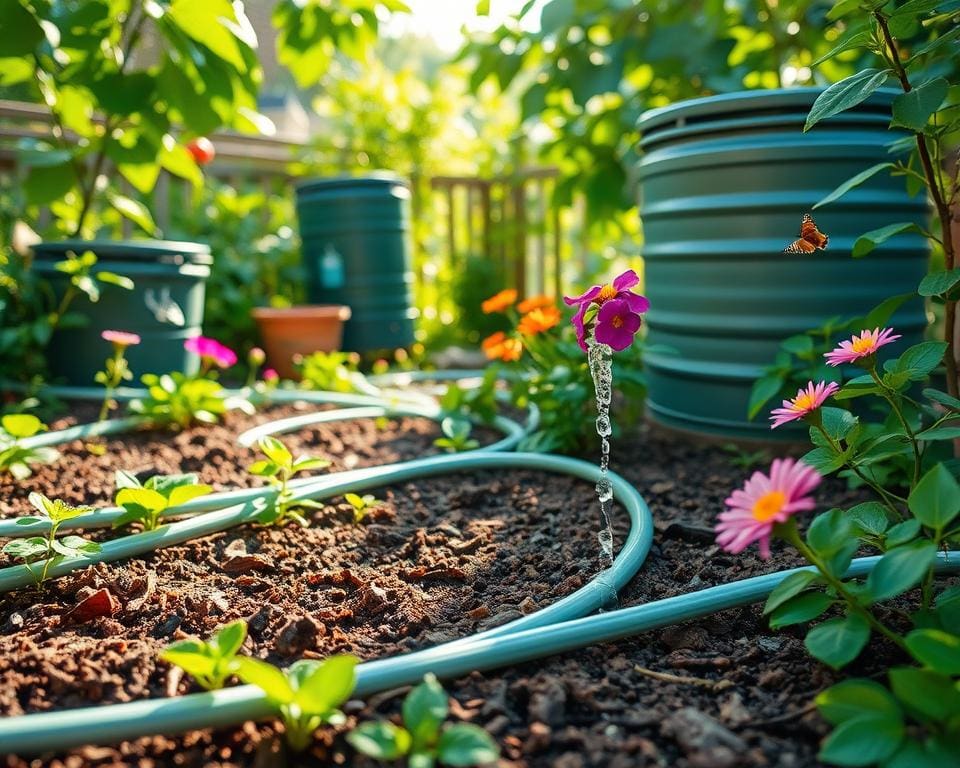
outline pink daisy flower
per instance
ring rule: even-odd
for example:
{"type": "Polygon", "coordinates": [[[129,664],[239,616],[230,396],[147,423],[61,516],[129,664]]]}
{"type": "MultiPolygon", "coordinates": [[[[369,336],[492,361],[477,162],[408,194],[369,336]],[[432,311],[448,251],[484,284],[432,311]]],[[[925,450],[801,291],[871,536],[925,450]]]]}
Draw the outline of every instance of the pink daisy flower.
{"type": "Polygon", "coordinates": [[[810,380],[806,388],[799,389],[796,396],[792,399],[782,401],[782,407],[773,410],[770,416],[771,430],[789,422],[802,419],[820,407],[828,398],[839,390],[839,385],[835,382],[820,382],[816,384],[810,380]]]}
{"type": "Polygon", "coordinates": [[[649,300],[644,296],[634,293],[630,289],[639,284],[639,276],[632,270],[627,270],[614,279],[611,283],[604,285],[595,285],[579,296],[573,297],[564,297],[564,302],[570,306],[577,305],[578,309],[571,321],[575,328],[578,342],[583,351],[587,351],[586,338],[588,329],[585,324],[585,316],[590,305],[595,304],[601,307],[607,302],[616,299],[625,302],[630,312],[638,316],[646,312],[650,305],[649,300]]]}
{"type": "Polygon", "coordinates": [[[212,363],[221,368],[229,368],[237,362],[237,356],[234,351],[214,339],[208,337],[198,336],[185,340],[184,345],[186,350],[200,356],[204,363],[212,363]]]}
{"type": "Polygon", "coordinates": [[[115,330],[103,330],[100,337],[111,343],[116,347],[121,349],[141,343],[141,337],[135,333],[115,330]]]}
{"type": "Polygon", "coordinates": [[[775,459],[772,463],[769,476],[757,470],[748,480],[742,489],[735,490],[725,502],[727,509],[718,516],[719,521],[715,527],[717,544],[727,552],[738,554],[753,542],[759,542],[761,558],[768,559],[770,555],[770,538],[775,525],[786,521],[796,513],[815,509],[814,499],[809,495],[820,483],[822,478],[817,471],[801,462],[788,458],[775,459]]]}
{"type": "Polygon", "coordinates": [[[852,363],[875,354],[879,348],[901,338],[901,335],[894,334],[893,328],[885,328],[881,331],[878,327],[872,331],[868,329],[862,330],[859,335],[855,334],[850,340],[840,342],[840,346],[824,355],[829,365],[838,366],[843,364],[852,363]]]}

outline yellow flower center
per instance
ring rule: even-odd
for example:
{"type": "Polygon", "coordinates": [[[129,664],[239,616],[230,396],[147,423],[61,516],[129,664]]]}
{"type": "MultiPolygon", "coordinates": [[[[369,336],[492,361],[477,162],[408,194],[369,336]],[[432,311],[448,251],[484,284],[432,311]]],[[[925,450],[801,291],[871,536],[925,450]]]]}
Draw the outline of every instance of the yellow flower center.
{"type": "Polygon", "coordinates": [[[611,322],[614,328],[620,328],[623,324],[623,320],[621,316],[616,315],[611,322]]]}
{"type": "Polygon", "coordinates": [[[816,403],[815,396],[807,392],[803,392],[794,399],[792,405],[792,409],[796,411],[808,411],[813,409],[816,403]]]}
{"type": "Polygon", "coordinates": [[[781,512],[787,501],[787,496],[781,491],[775,490],[769,492],[762,496],[755,502],[752,512],[754,519],[763,523],[768,522],[779,513],[781,512]]]}
{"type": "Polygon", "coordinates": [[[859,354],[871,351],[874,345],[874,341],[868,334],[860,337],[854,337],[852,344],[853,351],[859,354]]]}
{"type": "Polygon", "coordinates": [[[597,297],[600,302],[604,302],[613,298],[617,295],[617,290],[610,284],[606,284],[601,289],[597,297]]]}

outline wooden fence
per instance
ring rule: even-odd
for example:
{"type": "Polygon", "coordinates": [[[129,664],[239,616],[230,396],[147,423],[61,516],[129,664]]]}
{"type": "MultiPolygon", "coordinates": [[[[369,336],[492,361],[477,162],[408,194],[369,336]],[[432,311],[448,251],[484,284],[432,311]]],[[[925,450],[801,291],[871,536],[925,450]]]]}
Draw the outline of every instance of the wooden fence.
{"type": "MultiPolygon", "coordinates": [[[[554,208],[550,200],[557,178],[556,168],[524,167],[514,173],[490,178],[442,176],[411,180],[415,194],[412,202],[414,219],[431,222],[431,231],[444,234],[428,243],[414,237],[414,261],[420,286],[439,273],[455,273],[469,256],[481,256],[500,265],[508,282],[523,295],[538,293],[562,295],[565,279],[563,265],[569,263],[573,278],[578,276],[575,232],[583,227],[582,205],[569,209],[554,208]],[[423,269],[434,260],[446,268],[423,269]]],[[[204,170],[206,175],[242,190],[261,189],[268,194],[292,194],[292,164],[305,155],[309,145],[282,138],[224,132],[212,136],[217,156],[204,170]]],[[[18,143],[28,139],[51,140],[53,128],[50,113],[40,105],[0,100],[0,184],[16,184],[23,170],[18,167],[18,143]]],[[[160,231],[170,228],[174,205],[189,205],[193,199],[187,182],[162,171],[149,204],[160,231]]],[[[131,235],[132,225],[125,221],[122,236],[131,235]]],[[[42,214],[40,225],[49,222],[49,213],[42,214]]]]}

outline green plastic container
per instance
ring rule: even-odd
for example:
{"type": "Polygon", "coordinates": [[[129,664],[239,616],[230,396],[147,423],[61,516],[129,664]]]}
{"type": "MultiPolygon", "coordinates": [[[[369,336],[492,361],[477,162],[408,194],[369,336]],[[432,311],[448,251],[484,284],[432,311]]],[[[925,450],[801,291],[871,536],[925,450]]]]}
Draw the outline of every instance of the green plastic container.
{"type": "Polygon", "coordinates": [[[413,277],[410,250],[410,190],[406,183],[392,174],[381,173],[363,177],[340,177],[305,181],[296,187],[296,200],[309,302],[313,304],[343,304],[351,307],[352,315],[344,329],[343,347],[355,351],[378,350],[406,346],[414,342],[413,321],[415,314],[412,299],[413,277]]]}
{"type": "Polygon", "coordinates": [[[201,333],[206,282],[212,262],[209,246],[197,243],[146,240],[142,241],[70,241],[42,243],[34,246],[33,270],[50,281],[59,297],[67,286],[67,278],[53,266],[66,258],[69,250],[79,255],[91,250],[99,257],[94,271],[105,270],[129,277],[136,284],[132,291],[104,283],[98,303],[90,303],[81,293],[70,308],[82,314],[90,320],[84,327],[63,329],[55,333],[47,352],[52,375],[74,385],[92,385],[95,375],[111,352],[111,345],[100,337],[101,331],[110,329],[133,332],[141,335],[142,343],[129,349],[127,355],[136,382],[143,373],[195,372],[200,360],[183,349],[184,340],[201,333]]]}
{"type": "MultiPolygon", "coordinates": [[[[645,356],[649,387],[649,415],[654,421],[683,430],[734,438],[779,439],[798,435],[782,429],[772,433],[764,413],[751,423],[746,417],[752,383],[773,360],[783,338],[820,326],[828,317],[861,315],[888,297],[915,290],[927,267],[928,245],[922,236],[910,233],[892,238],[863,259],[851,259],[852,246],[859,235],[897,221],[923,222],[929,213],[924,198],[907,196],[902,179],[882,173],[824,208],[812,212],[810,208],[845,180],[875,164],[890,160],[888,144],[901,136],[887,128],[894,91],[880,91],[859,107],[820,123],[805,135],[802,130],[808,111],[820,89],[742,92],[693,100],[645,113],[640,120],[641,217],[644,231],[645,288],[652,305],[647,317],[651,349],[645,356]],[[784,254],[783,249],[797,237],[802,215],[809,212],[830,240],[826,250],[807,255],[784,254]]],[[[906,304],[891,321],[905,337],[899,347],[920,341],[927,321],[921,301],[906,304]]]]}

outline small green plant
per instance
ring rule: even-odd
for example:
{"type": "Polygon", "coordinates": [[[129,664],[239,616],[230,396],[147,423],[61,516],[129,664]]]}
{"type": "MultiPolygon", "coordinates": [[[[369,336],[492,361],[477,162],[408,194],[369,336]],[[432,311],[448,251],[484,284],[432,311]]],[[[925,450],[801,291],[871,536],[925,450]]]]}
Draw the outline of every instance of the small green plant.
{"type": "Polygon", "coordinates": [[[227,679],[236,674],[238,663],[237,653],[242,646],[247,635],[247,626],[244,620],[236,620],[225,625],[206,641],[193,637],[175,642],[167,646],[160,654],[160,658],[181,668],[190,675],[206,690],[215,690],[223,687],[227,679]]]}
{"type": "Polygon", "coordinates": [[[352,493],[344,493],[344,499],[353,507],[354,523],[359,525],[368,514],[374,509],[381,505],[381,501],[371,494],[366,494],[362,496],[352,493]]]}
{"type": "Polygon", "coordinates": [[[268,478],[270,482],[277,490],[276,498],[257,516],[257,521],[265,525],[284,525],[291,518],[304,527],[308,526],[308,521],[298,512],[296,508],[323,508],[323,504],[307,499],[293,500],[293,493],[289,487],[289,482],[298,472],[329,467],[330,461],[303,455],[294,460],[293,456],[281,441],[271,436],[265,436],[258,441],[259,449],[267,458],[253,463],[248,469],[251,474],[268,478]]]}
{"type": "Polygon", "coordinates": [[[3,548],[4,554],[21,561],[31,574],[38,587],[46,581],[50,566],[61,558],[84,557],[98,553],[101,548],[99,544],[75,535],[69,535],[57,540],[58,529],[65,521],[91,512],[94,508],[86,506],[71,506],[59,499],[52,500],[37,492],[32,492],[28,497],[31,505],[39,512],[41,516],[25,516],[17,520],[17,525],[30,525],[46,519],[50,524],[50,528],[46,535],[11,540],[3,548]],[[44,563],[39,575],[33,568],[33,564],[42,559],[44,563]]]}
{"type": "Polygon", "coordinates": [[[229,408],[238,408],[248,413],[251,409],[248,402],[240,398],[226,397],[222,386],[212,379],[188,377],[179,371],[164,375],[146,374],[140,378],[147,389],[147,397],[131,401],[130,408],[132,412],[143,416],[157,426],[172,426],[183,430],[195,422],[214,424],[229,408]]]}
{"type": "Polygon", "coordinates": [[[51,463],[59,458],[59,452],[50,447],[27,448],[21,445],[19,441],[34,436],[48,428],[33,414],[8,414],[0,417],[0,471],[9,471],[17,480],[22,480],[32,475],[31,464],[51,463]]]}
{"type": "Polygon", "coordinates": [[[262,661],[248,657],[238,657],[236,673],[243,682],[257,686],[263,690],[271,704],[277,708],[284,722],[287,742],[293,751],[302,751],[310,745],[315,730],[322,724],[341,725],[347,721],[339,707],[348,699],[356,684],[355,667],[359,659],[350,655],[336,655],[323,660],[299,660],[284,671],[262,661]]]}
{"type": "Polygon", "coordinates": [[[145,530],[157,529],[164,512],[170,508],[179,506],[195,498],[208,494],[213,490],[211,486],[198,483],[197,474],[156,475],[149,478],[142,484],[135,476],[120,469],[115,475],[117,491],[114,502],[125,510],[112,524],[115,529],[134,522],[140,522],[145,530]]]}
{"type": "Polygon", "coordinates": [[[298,364],[301,376],[301,386],[307,389],[348,393],[357,391],[357,383],[365,378],[356,370],[359,357],[356,353],[340,352],[325,352],[317,351],[303,358],[298,364]]]}
{"type": "Polygon", "coordinates": [[[451,453],[473,450],[479,447],[479,442],[471,437],[472,426],[469,421],[448,416],[441,421],[441,430],[444,436],[433,441],[435,446],[451,453]]]}
{"type": "Polygon", "coordinates": [[[473,724],[459,723],[441,728],[449,713],[447,694],[434,675],[430,674],[406,696],[402,706],[403,727],[388,721],[380,721],[361,724],[345,738],[361,754],[380,760],[391,760],[406,758],[411,768],[431,768],[438,763],[451,766],[477,766],[495,762],[499,757],[499,749],[485,730],[473,724]]]}

